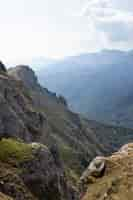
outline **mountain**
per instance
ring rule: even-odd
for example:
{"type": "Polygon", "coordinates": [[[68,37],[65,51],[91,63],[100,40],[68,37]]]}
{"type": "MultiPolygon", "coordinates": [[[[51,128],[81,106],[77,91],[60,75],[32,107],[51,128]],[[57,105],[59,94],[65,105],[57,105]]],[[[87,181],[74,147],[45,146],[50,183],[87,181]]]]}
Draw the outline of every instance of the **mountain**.
{"type": "Polygon", "coordinates": [[[37,72],[39,79],[40,83],[52,91],[58,92],[56,94],[61,94],[66,97],[70,107],[75,111],[83,114],[91,119],[111,124],[119,125],[131,128],[133,127],[133,117],[132,113],[133,107],[132,103],[133,95],[132,89],[133,85],[132,72],[133,74],[133,51],[127,51],[127,52],[115,50],[105,50],[96,53],[84,54],[73,57],[66,58],[66,59],[57,63],[50,65],[43,69],[37,72]]]}
{"type": "Polygon", "coordinates": [[[91,158],[98,154],[101,154],[105,152],[104,145],[100,144],[97,140],[95,135],[92,131],[88,126],[87,122],[78,115],[70,111],[66,104],[62,99],[61,97],[57,97],[55,93],[50,92],[46,89],[41,87],[34,72],[27,66],[18,66],[15,68],[9,69],[8,74],[12,77],[19,81],[22,81],[30,98],[31,98],[32,104],[33,113],[27,112],[25,114],[29,113],[29,117],[33,116],[31,119],[31,123],[27,122],[29,132],[35,133],[36,139],[31,135],[31,140],[41,142],[48,145],[50,148],[54,145],[57,145],[61,153],[65,163],[68,163],[70,169],[75,171],[80,172],[83,167],[82,162],[87,164],[91,158]],[[72,160],[68,157],[71,156],[72,160]],[[76,165],[72,164],[76,162],[76,165]],[[37,115],[39,117],[34,117],[37,115]],[[33,126],[35,127],[33,130],[33,126]]]}
{"type": "Polygon", "coordinates": [[[30,95],[30,91],[26,89],[22,82],[15,79],[9,76],[4,65],[0,62],[0,198],[10,200],[41,200],[43,199],[52,200],[54,194],[54,199],[59,200],[77,199],[77,193],[68,181],[65,174],[64,168],[60,159],[58,155],[58,152],[55,147],[49,150],[46,145],[37,143],[37,138],[39,138],[42,133],[46,133],[47,124],[45,116],[40,112],[35,110],[33,106],[32,99],[30,95]]]}
{"type": "Polygon", "coordinates": [[[0,197],[7,199],[22,200],[54,200],[79,200],[78,180],[84,170],[95,156],[99,156],[108,155],[117,149],[122,145],[126,143],[131,142],[133,138],[132,129],[128,129],[119,127],[109,126],[85,119],[81,115],[71,112],[67,103],[67,102],[63,96],[58,96],[40,85],[36,75],[32,69],[27,66],[17,66],[7,71],[5,66],[1,63],[0,66],[0,167],[0,197]]]}
{"type": "Polygon", "coordinates": [[[42,142],[50,147],[56,144],[57,145],[62,158],[66,166],[67,170],[69,169],[74,174],[79,175],[87,165],[93,157],[97,155],[101,155],[110,153],[117,149],[126,142],[132,141],[133,135],[131,129],[127,129],[119,127],[107,126],[103,124],[98,123],[94,121],[90,121],[77,114],[72,112],[67,104],[66,100],[60,96],[59,97],[55,94],[42,87],[38,82],[37,76],[35,74],[32,69],[27,66],[18,66],[8,70],[8,74],[12,77],[19,81],[22,81],[24,85],[27,89],[25,93],[28,94],[31,99],[33,110],[37,112],[37,116],[40,115],[42,120],[44,124],[40,125],[38,118],[34,116],[36,112],[30,116],[34,117],[30,124],[28,120],[28,130],[36,133],[38,131],[38,137],[31,136],[32,140],[42,142]],[[39,126],[39,130],[36,129],[39,126]]]}

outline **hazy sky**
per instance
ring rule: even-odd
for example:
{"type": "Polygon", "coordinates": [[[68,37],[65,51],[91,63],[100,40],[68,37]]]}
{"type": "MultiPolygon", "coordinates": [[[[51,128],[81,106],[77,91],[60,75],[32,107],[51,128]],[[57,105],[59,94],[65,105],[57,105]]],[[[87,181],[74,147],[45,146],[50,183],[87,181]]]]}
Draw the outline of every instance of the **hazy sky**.
{"type": "Polygon", "coordinates": [[[104,48],[115,48],[126,49],[133,48],[133,0],[0,0],[1,11],[0,12],[0,58],[8,61],[13,60],[23,60],[27,58],[42,56],[50,58],[60,58],[66,56],[77,54],[81,52],[94,51],[104,48]]]}

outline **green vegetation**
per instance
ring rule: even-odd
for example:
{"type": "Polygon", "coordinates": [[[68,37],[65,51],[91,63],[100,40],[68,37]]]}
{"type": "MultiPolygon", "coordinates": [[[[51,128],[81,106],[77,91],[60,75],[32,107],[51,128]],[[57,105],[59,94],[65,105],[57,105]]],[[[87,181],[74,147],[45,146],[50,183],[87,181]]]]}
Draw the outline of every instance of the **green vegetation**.
{"type": "Polygon", "coordinates": [[[71,185],[75,186],[76,189],[78,187],[78,183],[80,176],[76,173],[75,172],[75,171],[67,167],[65,169],[65,173],[68,179],[71,184],[71,185]]]}
{"type": "Polygon", "coordinates": [[[60,148],[60,155],[64,162],[69,162],[67,161],[71,162],[73,158],[73,149],[70,147],[65,145],[61,145],[60,148]]]}
{"type": "Polygon", "coordinates": [[[9,162],[9,163],[14,161],[18,163],[19,163],[26,160],[31,159],[32,159],[33,155],[32,154],[32,146],[28,144],[26,144],[19,140],[11,139],[5,139],[3,138],[0,142],[0,160],[4,162],[9,162]]]}
{"type": "Polygon", "coordinates": [[[61,159],[63,162],[65,166],[65,169],[66,175],[73,186],[77,186],[78,181],[81,174],[83,170],[79,161],[80,160],[80,156],[81,156],[79,152],[74,151],[71,147],[64,144],[65,145],[60,145],[59,148],[60,155],[61,159]]]}

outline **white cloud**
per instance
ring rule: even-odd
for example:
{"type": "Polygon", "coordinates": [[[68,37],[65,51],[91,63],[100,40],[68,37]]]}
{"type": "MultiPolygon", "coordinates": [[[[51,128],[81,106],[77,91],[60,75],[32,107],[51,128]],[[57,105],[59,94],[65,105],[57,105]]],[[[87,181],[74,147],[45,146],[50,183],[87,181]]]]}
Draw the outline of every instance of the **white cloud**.
{"type": "Polygon", "coordinates": [[[113,42],[117,43],[122,42],[133,42],[133,36],[132,38],[133,28],[133,14],[129,9],[128,11],[127,6],[125,10],[124,11],[123,5],[121,8],[121,2],[117,0],[114,1],[114,2],[111,0],[89,0],[85,7],[84,6],[81,12],[82,17],[83,16],[87,16],[88,18],[89,23],[93,23],[94,28],[98,31],[101,32],[103,32],[105,36],[109,41],[113,43],[113,42]],[[119,8],[118,6],[119,3],[119,8]]]}
{"type": "Polygon", "coordinates": [[[9,60],[13,59],[22,60],[29,57],[39,56],[59,58],[66,56],[92,51],[96,51],[103,48],[117,48],[124,49],[133,48],[133,39],[132,35],[133,31],[133,0],[18,0],[11,0],[13,1],[5,0],[0,0],[1,7],[0,18],[0,59],[9,60]]]}

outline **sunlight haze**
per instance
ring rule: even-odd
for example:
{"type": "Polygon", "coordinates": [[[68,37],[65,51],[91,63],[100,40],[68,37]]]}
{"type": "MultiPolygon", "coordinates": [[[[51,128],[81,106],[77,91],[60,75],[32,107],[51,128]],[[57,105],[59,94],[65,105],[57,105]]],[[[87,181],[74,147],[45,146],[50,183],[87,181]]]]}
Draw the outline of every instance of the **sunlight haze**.
{"type": "Polygon", "coordinates": [[[133,28],[133,4],[132,0],[125,1],[125,0],[59,0],[11,0],[13,1],[5,0],[0,0],[1,6],[2,4],[0,15],[0,58],[5,61],[8,62],[12,61],[23,62],[34,57],[43,56],[47,58],[61,58],[86,52],[96,51],[100,49],[107,48],[128,49],[133,48],[133,40],[132,36],[133,28]]]}

